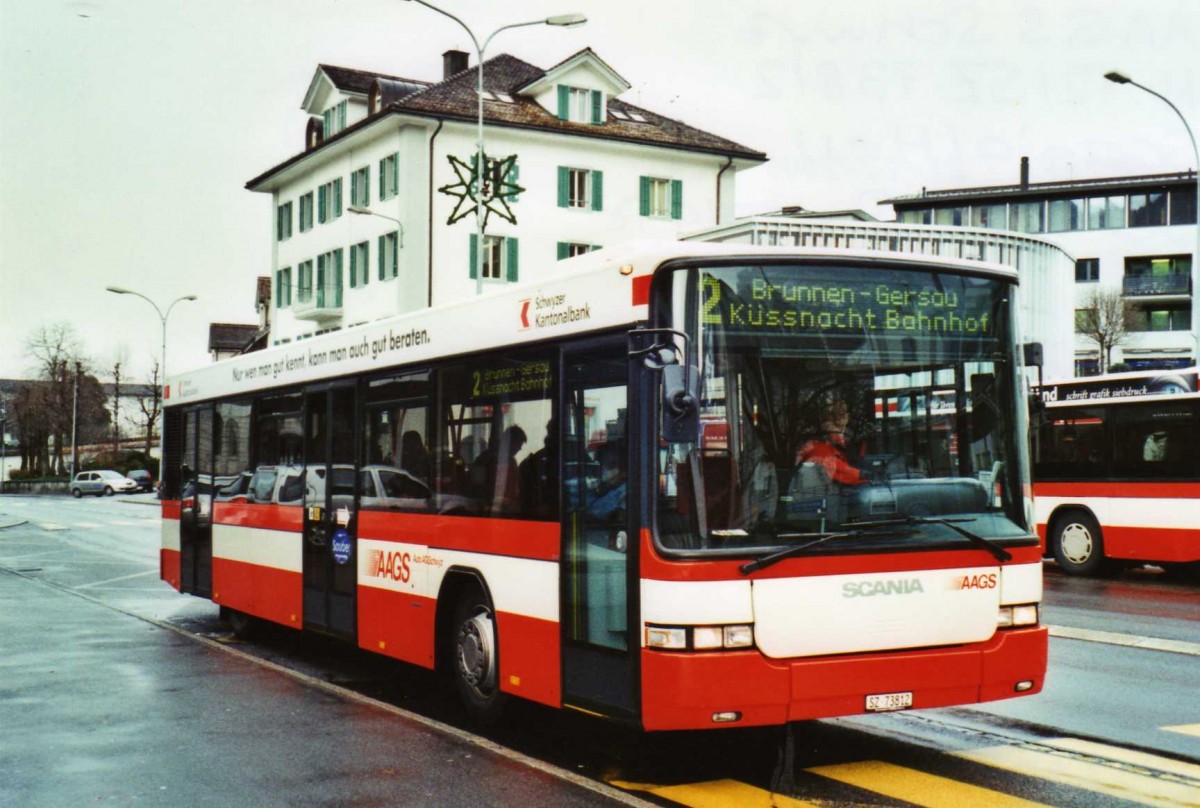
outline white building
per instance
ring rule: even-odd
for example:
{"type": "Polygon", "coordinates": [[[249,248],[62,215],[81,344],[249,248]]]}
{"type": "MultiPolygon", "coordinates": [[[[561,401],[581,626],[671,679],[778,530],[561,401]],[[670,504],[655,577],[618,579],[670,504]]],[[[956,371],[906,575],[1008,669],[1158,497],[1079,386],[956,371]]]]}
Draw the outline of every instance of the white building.
{"type": "MultiPolygon", "coordinates": [[[[1196,172],[1032,183],[1028,179],[1028,162],[1022,161],[1021,181],[1014,185],[928,191],[881,201],[893,205],[900,223],[999,228],[1040,235],[1064,248],[1074,259],[1074,293],[1055,299],[1058,306],[1055,316],[1072,322],[1094,289],[1119,289],[1134,309],[1134,330],[1127,344],[1113,352],[1112,361],[1126,363],[1133,369],[1182,368],[1195,364],[1192,324],[1195,301],[1191,281],[1193,255],[1196,249],[1196,172]]],[[[1097,373],[1099,353],[1095,344],[1076,334],[1073,342],[1074,376],[1097,373]]]]}
{"type": "MultiPolygon", "coordinates": [[[[476,294],[474,213],[449,221],[470,208],[462,197],[476,148],[477,74],[461,51],[444,53],[444,80],[434,83],[319,65],[302,104],[308,115],[305,149],[247,183],[247,189],[272,195],[273,283],[270,345],[281,343],[476,294]],[[350,207],[369,209],[374,215],[352,215],[350,207]]],[[[487,223],[483,291],[555,272],[557,260],[620,241],[643,238],[667,238],[732,219],[737,172],[765,162],[764,154],[620,100],[631,85],[588,48],[546,71],[505,54],[485,62],[485,142],[489,158],[515,157],[511,171],[499,179],[522,189],[510,203],[515,223],[492,214],[487,223]]]]}

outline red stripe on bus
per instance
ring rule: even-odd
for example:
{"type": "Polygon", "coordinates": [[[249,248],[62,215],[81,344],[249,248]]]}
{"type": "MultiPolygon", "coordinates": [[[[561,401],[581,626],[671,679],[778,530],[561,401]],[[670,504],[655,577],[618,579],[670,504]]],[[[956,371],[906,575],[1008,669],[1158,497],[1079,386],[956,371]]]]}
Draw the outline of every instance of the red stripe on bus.
{"type": "Polygon", "coordinates": [[[303,508],[299,506],[249,503],[241,503],[215,502],[213,506],[213,521],[218,524],[301,533],[303,522],[303,508]]]}
{"type": "Polygon", "coordinates": [[[632,278],[632,306],[645,305],[649,303],[651,285],[653,276],[651,275],[643,275],[632,278]]]}
{"type": "Polygon", "coordinates": [[[167,549],[160,549],[160,579],[167,583],[178,591],[181,586],[181,554],[179,550],[167,549]]]}
{"type": "Polygon", "coordinates": [[[181,503],[177,500],[163,500],[161,503],[161,518],[178,521],[181,516],[181,503]]]}
{"type": "Polygon", "coordinates": [[[302,627],[303,591],[301,574],[281,569],[215,557],[212,561],[213,589],[213,602],[259,618],[294,628],[302,627]]]}
{"type": "Polygon", "coordinates": [[[357,590],[358,640],[360,648],[431,669],[435,666],[435,636],[436,600],[407,593],[396,592],[375,587],[359,586],[357,590]]]}
{"type": "Polygon", "coordinates": [[[502,691],[554,707],[561,706],[560,635],[558,623],[506,612],[497,612],[497,627],[499,643],[500,685],[502,691]]]}
{"type": "Polygon", "coordinates": [[[1181,499],[1200,498],[1200,482],[1120,481],[1122,482],[1083,481],[1079,482],[1045,482],[1035,483],[1033,487],[1033,497],[1087,498],[1177,498],[1181,499]]]}
{"type": "MultiPolygon", "coordinates": [[[[1200,561],[1200,526],[1193,528],[1163,528],[1144,526],[1118,526],[1101,524],[1101,530],[1105,556],[1116,559],[1176,563],[1200,561]]],[[[1045,547],[1049,527],[1043,523],[1037,526],[1045,547]]]]}
{"type": "MultiPolygon", "coordinates": [[[[999,562],[986,550],[972,546],[965,546],[960,550],[940,550],[840,555],[787,559],[753,574],[754,579],[799,577],[863,573],[916,571],[979,566],[994,566],[999,562]]],[[[738,569],[748,558],[722,560],[672,561],[663,557],[654,545],[649,530],[642,530],[642,578],[669,581],[716,581],[745,579],[738,569]]],[[[1006,565],[1041,562],[1042,552],[1040,545],[1032,544],[1024,547],[1005,547],[1014,557],[1006,565]]]]}
{"type": "Polygon", "coordinates": [[[451,549],[539,560],[558,561],[561,529],[557,522],[375,511],[360,511],[358,521],[359,538],[419,544],[444,549],[451,549]]]}
{"type": "Polygon", "coordinates": [[[785,722],[864,713],[866,694],[912,690],[916,709],[988,701],[1013,696],[1016,682],[1029,680],[1035,684],[1023,696],[1041,691],[1046,663],[1047,629],[1039,627],[998,632],[986,642],[957,647],[787,660],[771,660],[754,651],[714,653],[672,653],[643,649],[641,658],[643,674],[642,706],[644,727],[648,730],[675,730],[781,724],[785,722]],[[712,715],[716,712],[740,712],[742,720],[726,725],[713,724],[712,715]]]}

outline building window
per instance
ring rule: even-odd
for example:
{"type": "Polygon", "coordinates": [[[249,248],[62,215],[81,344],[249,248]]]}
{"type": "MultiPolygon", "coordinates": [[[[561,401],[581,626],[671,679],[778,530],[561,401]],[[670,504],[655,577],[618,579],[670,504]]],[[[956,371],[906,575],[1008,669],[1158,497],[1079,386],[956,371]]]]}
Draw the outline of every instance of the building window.
{"type": "Polygon", "coordinates": [[[323,137],[327,139],[333,135],[345,129],[347,124],[347,101],[343,100],[334,106],[324,111],[323,116],[323,137]]]}
{"type": "Polygon", "coordinates": [[[584,243],[564,242],[557,242],[557,259],[562,260],[591,252],[600,249],[600,245],[593,245],[584,243]]]}
{"type": "Polygon", "coordinates": [[[299,229],[302,233],[311,230],[313,226],[313,193],[310,192],[300,197],[299,203],[299,229]]]}
{"type": "Polygon", "coordinates": [[[297,302],[306,303],[312,301],[313,281],[313,260],[301,262],[298,266],[298,277],[297,302]]]}
{"type": "Polygon", "coordinates": [[[932,223],[932,209],[910,209],[908,210],[900,211],[898,215],[898,222],[902,224],[922,224],[927,225],[932,223]]]}
{"type": "Polygon", "coordinates": [[[1160,306],[1155,308],[1135,309],[1133,331],[1159,332],[1189,331],[1191,327],[1191,308],[1189,303],[1176,306],[1160,306]]]}
{"type": "Polygon", "coordinates": [[[351,181],[350,204],[353,206],[368,207],[370,204],[370,175],[369,166],[363,166],[351,174],[351,181]]]}
{"type": "Polygon", "coordinates": [[[968,216],[967,207],[956,207],[936,208],[934,211],[934,223],[938,225],[951,226],[965,226],[968,221],[968,216]]]}
{"type": "Polygon", "coordinates": [[[378,238],[378,280],[388,280],[398,277],[398,248],[399,242],[398,233],[387,233],[378,238]]]}
{"type": "Polygon", "coordinates": [[[1099,259],[1093,258],[1077,260],[1075,266],[1075,280],[1077,283],[1098,282],[1099,278],[1099,259]]]}
{"type": "Polygon", "coordinates": [[[1028,202],[1012,203],[1010,207],[1011,228],[1019,232],[1030,233],[1040,233],[1045,231],[1044,214],[1044,204],[1040,201],[1028,202]]]}
{"type": "Polygon", "coordinates": [[[335,220],[342,215],[342,178],[337,178],[328,183],[319,186],[317,195],[318,207],[318,222],[324,223],[335,220]]]}
{"type": "Polygon", "coordinates": [[[275,281],[276,291],[276,308],[281,309],[290,307],[292,299],[292,271],[290,267],[280,269],[276,273],[275,281]]]}
{"type": "Polygon", "coordinates": [[[1080,198],[1076,199],[1058,199],[1049,201],[1048,232],[1061,232],[1082,230],[1084,226],[1084,219],[1085,199],[1080,198]]]}
{"type": "Polygon", "coordinates": [[[1125,262],[1125,276],[1123,280],[1123,293],[1132,296],[1159,295],[1186,295],[1190,292],[1191,258],[1188,254],[1174,256],[1144,257],[1128,257],[1125,262]]]}
{"type": "Polygon", "coordinates": [[[398,153],[387,156],[379,161],[379,197],[381,201],[395,197],[398,193],[398,153]]]}
{"type": "Polygon", "coordinates": [[[1134,194],[1129,195],[1129,227],[1144,227],[1165,226],[1167,222],[1167,196],[1165,192],[1134,194]]]}
{"type": "MultiPolygon", "coordinates": [[[[503,280],[515,283],[518,279],[518,239],[493,236],[485,236],[482,260],[482,278],[486,280],[503,280]]],[[[471,234],[470,239],[469,261],[470,260],[469,274],[472,279],[478,278],[480,256],[479,255],[477,234],[471,234]]]]}
{"type": "Polygon", "coordinates": [[[994,229],[1007,229],[1007,206],[1003,204],[972,206],[972,226],[981,228],[994,229]]]}
{"type": "Polygon", "coordinates": [[[1185,188],[1171,190],[1169,195],[1170,199],[1170,225],[1178,225],[1195,224],[1197,220],[1196,205],[1197,199],[1195,190],[1185,188]]]}
{"type": "Polygon", "coordinates": [[[343,250],[339,248],[318,256],[317,265],[316,290],[316,307],[321,308],[340,308],[342,304],[342,284],[343,250]]]}
{"type": "Polygon", "coordinates": [[[355,288],[367,285],[369,278],[369,242],[362,242],[350,247],[350,287],[355,288]]]}
{"type": "Polygon", "coordinates": [[[1088,230],[1125,228],[1125,196],[1109,196],[1107,197],[1092,197],[1088,199],[1088,230]]]}
{"type": "Polygon", "coordinates": [[[564,85],[558,85],[558,117],[563,120],[581,123],[599,124],[603,121],[604,115],[603,92],[571,87],[564,85]]]}
{"type": "Polygon", "coordinates": [[[640,215],[655,218],[669,218],[678,220],[682,218],[682,181],[648,177],[642,176],[640,180],[639,207],[640,215]]]}
{"type": "Polygon", "coordinates": [[[558,207],[598,211],[603,210],[603,181],[602,172],[559,166],[558,171],[558,207]]]}
{"type": "Polygon", "coordinates": [[[292,235],[292,202],[277,206],[277,241],[284,241],[289,239],[292,235]]]}

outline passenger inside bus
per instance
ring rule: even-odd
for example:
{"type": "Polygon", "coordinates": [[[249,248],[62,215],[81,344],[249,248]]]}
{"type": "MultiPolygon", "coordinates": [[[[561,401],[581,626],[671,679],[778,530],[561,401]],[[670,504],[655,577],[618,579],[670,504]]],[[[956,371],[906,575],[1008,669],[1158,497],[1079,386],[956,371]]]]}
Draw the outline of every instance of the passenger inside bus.
{"type": "Polygon", "coordinates": [[[519,508],[519,470],[515,458],[527,441],[527,435],[520,426],[513,425],[505,429],[496,440],[474,460],[470,473],[471,495],[491,507],[491,512],[496,513],[515,511],[519,508]]]}

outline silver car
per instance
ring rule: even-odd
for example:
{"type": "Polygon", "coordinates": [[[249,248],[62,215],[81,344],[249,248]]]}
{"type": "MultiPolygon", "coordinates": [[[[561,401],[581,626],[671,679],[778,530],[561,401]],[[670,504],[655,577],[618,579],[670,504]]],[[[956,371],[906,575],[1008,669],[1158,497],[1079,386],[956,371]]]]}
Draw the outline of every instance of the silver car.
{"type": "Polygon", "coordinates": [[[70,489],[72,495],[77,498],[85,494],[94,494],[98,496],[110,496],[116,493],[131,493],[137,491],[138,486],[136,482],[113,470],[79,472],[72,481],[70,489]]]}

